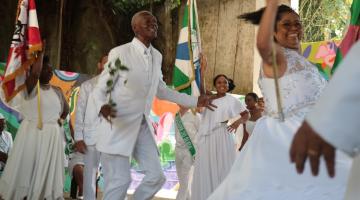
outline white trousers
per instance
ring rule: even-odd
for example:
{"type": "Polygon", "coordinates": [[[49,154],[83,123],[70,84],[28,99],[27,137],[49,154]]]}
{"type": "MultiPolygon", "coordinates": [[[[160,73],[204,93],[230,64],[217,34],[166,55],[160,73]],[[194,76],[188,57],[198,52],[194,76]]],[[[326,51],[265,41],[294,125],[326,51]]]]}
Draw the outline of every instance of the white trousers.
{"type": "MultiPolygon", "coordinates": [[[[152,198],[158,190],[160,190],[166,179],[163,173],[158,155],[158,151],[153,139],[150,131],[145,121],[143,121],[141,125],[140,131],[134,148],[133,155],[138,164],[145,176],[139,186],[135,191],[133,198],[135,200],[147,200],[152,198]]],[[[130,158],[128,157],[119,155],[102,153],[101,156],[101,161],[103,168],[104,179],[105,183],[104,200],[122,200],[126,198],[127,190],[131,182],[130,165],[130,158]]]]}
{"type": "Polygon", "coordinates": [[[354,158],[351,171],[348,182],[347,189],[346,193],[345,200],[355,200],[359,199],[360,195],[360,189],[359,191],[360,185],[360,155],[358,155],[358,156],[354,158]]]}
{"type": "Polygon", "coordinates": [[[176,200],[189,200],[190,198],[191,181],[193,172],[193,164],[194,162],[192,157],[188,149],[187,148],[175,147],[175,161],[177,174],[179,181],[179,189],[176,198],[176,200]]]}
{"type": "Polygon", "coordinates": [[[89,145],[88,147],[87,145],[87,150],[84,156],[84,172],[83,193],[84,199],[89,200],[96,200],[96,174],[99,166],[100,158],[100,152],[96,150],[95,145],[89,145]]]}

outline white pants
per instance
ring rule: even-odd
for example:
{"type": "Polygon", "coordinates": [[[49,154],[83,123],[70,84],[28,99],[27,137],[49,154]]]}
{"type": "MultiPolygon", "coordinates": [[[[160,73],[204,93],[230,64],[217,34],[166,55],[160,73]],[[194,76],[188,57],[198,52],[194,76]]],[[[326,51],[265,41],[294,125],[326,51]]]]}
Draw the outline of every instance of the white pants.
{"type": "Polygon", "coordinates": [[[89,145],[88,147],[87,145],[87,150],[84,156],[84,178],[83,193],[84,199],[89,200],[96,200],[96,174],[99,166],[100,158],[100,152],[96,150],[95,145],[89,145]]]}
{"type": "MultiPolygon", "coordinates": [[[[148,126],[143,120],[140,130],[134,149],[133,155],[138,164],[145,176],[139,186],[136,190],[133,197],[134,200],[146,200],[151,199],[162,186],[166,180],[161,167],[157,149],[148,126]]],[[[122,200],[126,198],[127,190],[131,182],[130,167],[130,158],[125,156],[102,153],[101,156],[101,161],[103,168],[104,179],[105,183],[104,200],[122,200]]]]}
{"type": "Polygon", "coordinates": [[[175,157],[176,169],[179,181],[179,189],[176,198],[176,200],[189,200],[190,198],[190,188],[193,171],[193,164],[194,162],[192,157],[188,149],[187,148],[175,147],[175,157]]]}
{"type": "Polygon", "coordinates": [[[354,158],[350,175],[348,176],[350,177],[348,181],[347,189],[346,193],[345,200],[354,200],[359,199],[360,193],[360,189],[359,191],[360,185],[360,155],[358,155],[358,156],[354,158]]]}

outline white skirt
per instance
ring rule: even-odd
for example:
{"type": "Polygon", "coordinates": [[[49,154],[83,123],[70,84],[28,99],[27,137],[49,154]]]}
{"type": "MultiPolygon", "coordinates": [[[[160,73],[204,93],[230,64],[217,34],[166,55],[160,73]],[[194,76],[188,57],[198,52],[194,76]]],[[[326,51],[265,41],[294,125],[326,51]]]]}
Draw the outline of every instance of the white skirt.
{"type": "Polygon", "coordinates": [[[229,133],[227,130],[227,125],[222,125],[224,126],[219,127],[212,132],[208,135],[203,135],[199,136],[197,144],[197,152],[195,156],[194,172],[192,186],[191,199],[196,200],[205,200],[218,186],[224,180],[231,168],[236,156],[236,145],[235,145],[233,133],[229,133]]]}
{"type": "Polygon", "coordinates": [[[43,130],[38,130],[36,122],[24,120],[21,124],[18,131],[3,174],[0,180],[0,196],[5,200],[23,200],[24,196],[29,200],[52,200],[63,199],[64,165],[64,159],[63,138],[60,127],[56,122],[52,123],[43,123],[43,130]]]}
{"type": "Polygon", "coordinates": [[[228,176],[212,195],[210,196],[209,200],[234,200],[238,199],[245,200],[262,200],[266,199],[287,200],[339,200],[344,198],[345,190],[351,164],[351,159],[342,153],[337,151],[336,168],[336,174],[335,178],[329,178],[326,171],[324,161],[322,160],[319,174],[316,178],[311,175],[310,166],[308,162],[302,175],[297,174],[294,164],[290,164],[289,150],[292,139],[295,133],[303,120],[298,117],[293,117],[288,119],[284,122],[265,116],[258,120],[253,132],[243,149],[237,156],[236,160],[228,176]]]}

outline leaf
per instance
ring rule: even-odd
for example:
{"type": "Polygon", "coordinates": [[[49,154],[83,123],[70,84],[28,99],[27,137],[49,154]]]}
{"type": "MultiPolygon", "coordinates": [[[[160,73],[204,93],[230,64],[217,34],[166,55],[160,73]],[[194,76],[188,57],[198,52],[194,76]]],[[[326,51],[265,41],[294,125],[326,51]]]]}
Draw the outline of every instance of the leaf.
{"type": "Polygon", "coordinates": [[[121,65],[121,61],[118,57],[115,62],[115,64],[116,68],[121,65]]]}
{"type": "Polygon", "coordinates": [[[129,70],[126,66],[122,65],[118,68],[122,71],[129,71],[129,70]]]}
{"type": "Polygon", "coordinates": [[[114,76],[114,75],[117,70],[115,69],[111,69],[109,72],[110,75],[113,76],[114,76]]]}
{"type": "Polygon", "coordinates": [[[113,85],[113,80],[108,80],[106,84],[107,84],[108,87],[112,87],[113,85]]]}

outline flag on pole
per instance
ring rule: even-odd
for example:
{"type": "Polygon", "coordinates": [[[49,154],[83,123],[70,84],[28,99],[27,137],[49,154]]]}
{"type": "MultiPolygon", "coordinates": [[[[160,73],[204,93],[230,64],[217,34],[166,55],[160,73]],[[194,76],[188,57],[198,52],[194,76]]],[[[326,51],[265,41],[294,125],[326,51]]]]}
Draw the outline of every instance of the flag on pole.
{"type": "Polygon", "coordinates": [[[15,30],[12,39],[8,57],[3,81],[2,86],[4,93],[6,101],[10,101],[13,97],[25,87],[26,72],[30,67],[30,66],[35,60],[36,56],[36,52],[42,50],[42,45],[37,16],[36,9],[35,0],[19,0],[16,18],[15,26],[15,30]]]}
{"type": "Polygon", "coordinates": [[[201,47],[200,32],[199,28],[197,11],[196,0],[188,0],[187,4],[185,8],[183,19],[176,51],[176,56],[175,65],[173,73],[173,79],[172,83],[176,90],[190,95],[199,96],[200,94],[200,85],[201,81],[200,72],[200,57],[201,47]]]}
{"type": "Polygon", "coordinates": [[[353,0],[351,7],[351,15],[350,24],[347,32],[338,49],[337,50],[335,61],[333,67],[330,74],[334,74],[335,71],[340,62],[341,62],[348,52],[354,43],[356,43],[360,38],[360,0],[353,0]]]}

